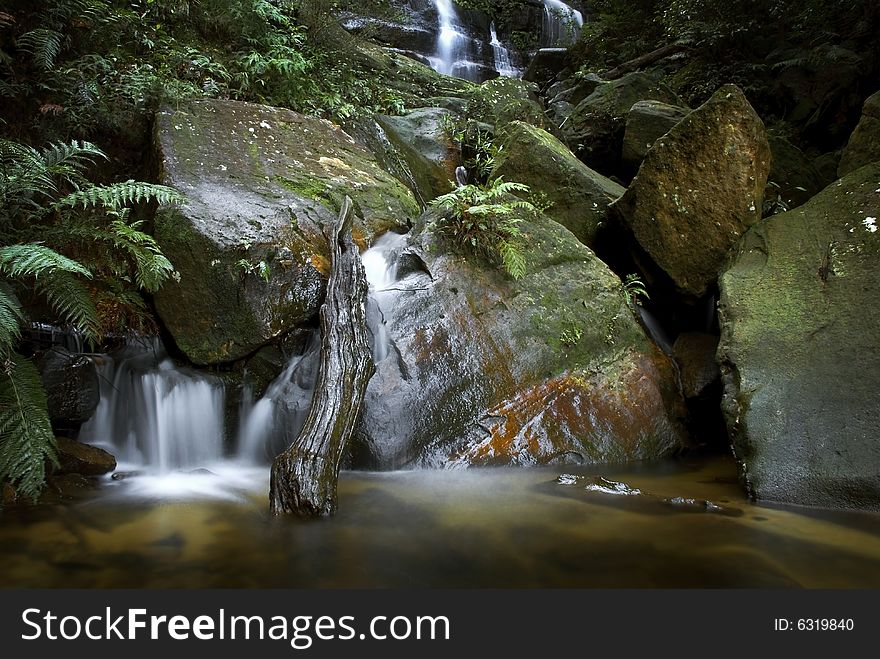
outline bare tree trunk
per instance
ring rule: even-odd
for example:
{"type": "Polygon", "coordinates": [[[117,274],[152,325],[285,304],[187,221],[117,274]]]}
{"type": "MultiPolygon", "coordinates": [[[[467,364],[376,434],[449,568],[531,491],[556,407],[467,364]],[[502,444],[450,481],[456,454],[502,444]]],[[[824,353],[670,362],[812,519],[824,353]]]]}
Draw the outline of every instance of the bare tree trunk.
{"type": "Polygon", "coordinates": [[[367,385],[374,369],[366,326],[365,308],[368,286],[358,252],[351,235],[353,212],[352,201],[346,197],[333,232],[331,242],[332,268],[325,300],[320,312],[322,340],[320,367],[316,387],[308,417],[300,434],[287,450],[276,458],[272,466],[270,489],[270,510],[273,515],[289,514],[304,517],[330,516],[337,511],[337,482],[341,460],[359,417],[367,385]]]}
{"type": "Polygon", "coordinates": [[[687,50],[685,45],[677,43],[673,43],[662,47],[651,52],[621,64],[614,68],[601,74],[600,77],[605,80],[614,80],[621,77],[625,74],[679,53],[687,50]]]}

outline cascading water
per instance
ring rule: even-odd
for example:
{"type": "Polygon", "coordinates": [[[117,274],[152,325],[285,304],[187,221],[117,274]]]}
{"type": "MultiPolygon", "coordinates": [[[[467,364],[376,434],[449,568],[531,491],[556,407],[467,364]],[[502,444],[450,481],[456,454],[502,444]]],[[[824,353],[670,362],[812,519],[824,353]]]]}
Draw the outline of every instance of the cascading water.
{"type": "Polygon", "coordinates": [[[490,23],[490,42],[492,47],[496,71],[502,76],[514,78],[521,78],[521,71],[513,66],[511,53],[502,43],[499,39],[494,22],[490,23]]]}
{"type": "Polygon", "coordinates": [[[304,424],[311,405],[319,361],[320,337],[316,331],[310,338],[304,350],[291,358],[281,375],[272,382],[261,399],[242,417],[238,440],[238,456],[243,462],[251,464],[266,464],[287,447],[299,433],[304,424]]]}
{"type": "Polygon", "coordinates": [[[388,232],[377,240],[373,247],[364,252],[361,257],[370,289],[367,307],[367,324],[373,339],[373,360],[377,365],[387,358],[390,353],[392,345],[387,332],[382,310],[383,305],[391,304],[395,293],[391,288],[397,278],[397,256],[408,238],[404,235],[388,232]]]}
{"type": "Polygon", "coordinates": [[[131,343],[114,358],[106,355],[98,358],[101,383],[101,400],[94,416],[80,430],[80,440],[90,443],[109,446],[120,462],[154,473],[165,473],[190,470],[207,466],[223,458],[224,438],[224,391],[222,385],[213,378],[175,367],[165,354],[159,342],[155,339],[131,343]]]}
{"type": "Polygon", "coordinates": [[[436,50],[434,56],[428,58],[432,68],[442,74],[474,81],[478,80],[480,67],[472,58],[477,45],[465,32],[455,8],[453,0],[432,0],[438,15],[439,26],[436,50]]]}
{"type": "Polygon", "coordinates": [[[579,12],[560,0],[543,0],[544,10],[542,37],[542,47],[553,48],[570,46],[576,42],[583,26],[583,15],[579,12]]]}

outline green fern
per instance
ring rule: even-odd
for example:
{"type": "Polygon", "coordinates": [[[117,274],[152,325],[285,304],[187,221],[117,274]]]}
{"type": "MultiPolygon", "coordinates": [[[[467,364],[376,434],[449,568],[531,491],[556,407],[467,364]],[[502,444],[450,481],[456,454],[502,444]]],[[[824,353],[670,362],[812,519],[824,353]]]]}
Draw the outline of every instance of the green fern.
{"type": "Polygon", "coordinates": [[[25,319],[19,302],[8,284],[0,280],[0,356],[4,359],[12,352],[20,337],[21,329],[21,324],[25,319]]]}
{"type": "Polygon", "coordinates": [[[126,205],[156,200],[160,204],[166,205],[183,202],[184,198],[181,194],[172,188],[165,186],[129,180],[125,182],[102,186],[96,186],[73,192],[54,203],[52,208],[59,209],[80,206],[85,209],[91,207],[103,207],[109,209],[119,209],[126,205]]]}
{"type": "Polygon", "coordinates": [[[440,210],[443,214],[433,225],[459,249],[484,256],[497,263],[514,279],[520,279],[527,272],[522,233],[520,229],[521,215],[537,213],[535,207],[529,202],[512,197],[515,192],[528,194],[530,189],[527,185],[514,182],[506,182],[499,178],[486,185],[465,185],[432,201],[431,206],[440,210]]]}
{"type": "Polygon", "coordinates": [[[0,481],[9,481],[20,495],[37,498],[45,482],[47,461],[57,465],[57,455],[56,442],[49,419],[46,396],[38,370],[32,362],[18,354],[12,353],[7,356],[0,373],[0,481]]]}
{"type": "Polygon", "coordinates": [[[25,33],[18,37],[17,44],[20,50],[31,54],[34,65],[46,72],[53,69],[56,61],[61,52],[64,36],[55,30],[40,28],[25,33]]]}
{"type": "Polygon", "coordinates": [[[90,278],[90,272],[79,263],[61,255],[49,248],[39,244],[32,243],[12,245],[0,248],[0,271],[8,276],[15,278],[30,276],[38,279],[42,276],[57,271],[64,271],[90,278]]]}

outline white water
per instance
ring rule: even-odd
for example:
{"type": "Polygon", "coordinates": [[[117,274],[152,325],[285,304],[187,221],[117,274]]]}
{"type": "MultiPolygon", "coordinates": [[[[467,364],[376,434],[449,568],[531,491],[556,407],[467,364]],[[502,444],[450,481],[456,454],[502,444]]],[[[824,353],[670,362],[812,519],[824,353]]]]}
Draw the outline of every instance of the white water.
{"type": "Polygon", "coordinates": [[[468,38],[459,30],[459,20],[452,0],[434,0],[434,4],[437,10],[439,18],[439,31],[437,44],[435,69],[439,72],[446,75],[454,75],[455,64],[462,56],[466,49],[468,38]]]}
{"type": "Polygon", "coordinates": [[[261,399],[255,403],[241,420],[238,441],[238,457],[243,463],[259,465],[268,463],[289,444],[288,440],[296,436],[304,424],[310,408],[314,390],[319,342],[316,332],[303,353],[293,356],[280,376],[272,382],[261,399]]]}
{"type": "Polygon", "coordinates": [[[519,78],[523,74],[520,70],[513,66],[512,59],[510,52],[502,43],[498,37],[496,28],[494,22],[490,24],[490,42],[493,49],[493,53],[496,71],[502,76],[514,78],[519,78]]]}
{"type": "Polygon", "coordinates": [[[572,45],[577,41],[584,23],[582,14],[560,0],[543,0],[544,8],[544,13],[542,39],[542,47],[564,47],[572,45]]]}
{"type": "Polygon", "coordinates": [[[96,357],[101,383],[101,398],[95,414],[81,429],[80,438],[84,442],[108,446],[119,461],[151,474],[167,474],[207,467],[223,458],[224,430],[224,388],[214,378],[176,367],[165,355],[158,340],[129,345],[115,360],[108,356],[96,357]]]}
{"type": "Polygon", "coordinates": [[[361,258],[369,286],[369,296],[367,306],[367,324],[373,340],[372,350],[374,363],[378,364],[388,357],[393,346],[387,332],[382,307],[391,304],[396,292],[392,288],[397,279],[397,258],[406,241],[406,236],[389,232],[379,238],[373,246],[362,254],[361,258]]]}

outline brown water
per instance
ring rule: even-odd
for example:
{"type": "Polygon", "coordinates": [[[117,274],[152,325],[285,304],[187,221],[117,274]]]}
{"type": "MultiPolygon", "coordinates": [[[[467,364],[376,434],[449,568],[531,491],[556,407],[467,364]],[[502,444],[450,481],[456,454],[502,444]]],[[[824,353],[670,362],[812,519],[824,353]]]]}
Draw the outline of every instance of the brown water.
{"type": "Polygon", "coordinates": [[[631,468],[436,471],[343,474],[340,484],[340,514],[332,520],[309,522],[271,519],[267,514],[266,471],[185,478],[197,483],[195,495],[184,484],[131,480],[110,484],[63,505],[7,510],[0,518],[0,587],[798,587],[821,588],[880,587],[880,515],[759,506],[748,503],[738,488],[731,459],[713,458],[631,468]],[[641,495],[625,496],[586,490],[596,473],[642,491],[641,495]],[[569,486],[558,482],[563,473],[582,476],[569,486]],[[696,501],[676,504],[666,501],[677,496],[696,501]]]}

